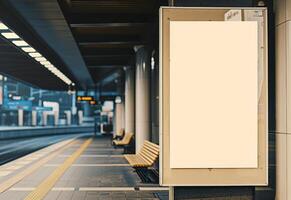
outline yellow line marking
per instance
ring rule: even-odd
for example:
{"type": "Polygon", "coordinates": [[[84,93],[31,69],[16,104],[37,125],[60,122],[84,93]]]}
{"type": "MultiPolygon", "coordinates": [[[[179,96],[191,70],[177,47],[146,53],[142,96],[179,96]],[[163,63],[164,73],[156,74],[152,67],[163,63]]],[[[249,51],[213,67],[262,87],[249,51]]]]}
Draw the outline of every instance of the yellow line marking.
{"type": "Polygon", "coordinates": [[[55,169],[53,173],[49,176],[32,192],[24,199],[26,200],[38,200],[43,199],[46,195],[53,187],[58,180],[75,161],[85,150],[90,144],[92,141],[92,139],[88,139],[80,146],[78,150],[77,150],[68,158],[56,169],[55,169]]]}
{"type": "Polygon", "coordinates": [[[15,186],[15,188],[13,187],[8,190],[10,191],[32,191],[36,188],[32,187],[20,187],[16,188],[15,186]]]}
{"type": "Polygon", "coordinates": [[[58,155],[59,153],[67,148],[72,144],[73,144],[78,141],[68,140],[70,141],[64,144],[66,145],[56,148],[54,152],[41,159],[29,167],[24,170],[20,172],[14,176],[6,180],[0,184],[0,193],[2,193],[7,190],[14,185],[20,181],[24,178],[29,175],[35,171],[40,167],[46,163],[51,159],[58,155]]]}
{"type": "MultiPolygon", "coordinates": [[[[37,188],[33,187],[13,187],[8,190],[10,191],[30,191],[30,192],[35,190],[37,188]]],[[[75,188],[73,187],[55,187],[50,190],[52,191],[75,191],[75,188]]]]}

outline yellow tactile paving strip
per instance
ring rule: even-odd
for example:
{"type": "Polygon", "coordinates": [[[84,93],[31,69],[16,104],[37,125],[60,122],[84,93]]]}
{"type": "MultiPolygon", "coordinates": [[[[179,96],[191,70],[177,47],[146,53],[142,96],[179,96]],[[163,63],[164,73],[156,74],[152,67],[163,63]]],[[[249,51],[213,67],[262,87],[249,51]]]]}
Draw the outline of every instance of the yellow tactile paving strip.
{"type": "Polygon", "coordinates": [[[34,172],[40,167],[47,163],[50,160],[61,153],[64,150],[77,142],[76,140],[69,140],[71,141],[62,146],[55,149],[55,151],[43,158],[34,163],[28,168],[18,173],[14,176],[6,180],[0,184],[0,193],[2,193],[4,192],[17,183],[27,176],[34,172]]]}
{"type": "Polygon", "coordinates": [[[43,199],[46,195],[53,187],[58,180],[65,172],[75,161],[86,149],[90,144],[92,141],[92,139],[88,139],[80,146],[78,150],[77,150],[68,158],[48,177],[33,191],[24,199],[27,200],[38,200],[43,199]]]}

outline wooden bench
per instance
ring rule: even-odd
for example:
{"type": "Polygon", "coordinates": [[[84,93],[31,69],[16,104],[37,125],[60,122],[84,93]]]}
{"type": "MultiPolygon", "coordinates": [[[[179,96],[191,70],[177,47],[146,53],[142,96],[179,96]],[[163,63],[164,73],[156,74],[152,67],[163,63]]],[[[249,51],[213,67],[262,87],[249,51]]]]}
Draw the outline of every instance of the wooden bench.
{"type": "Polygon", "coordinates": [[[120,129],[116,135],[111,139],[115,140],[120,140],[124,137],[125,131],[123,128],[121,129],[120,129]]]}
{"type": "Polygon", "coordinates": [[[113,142],[113,145],[118,146],[120,146],[129,145],[132,139],[133,135],[133,133],[125,133],[124,137],[120,140],[115,140],[111,141],[113,142]]]}
{"type": "Polygon", "coordinates": [[[151,179],[151,175],[148,168],[153,166],[157,159],[158,159],[159,153],[159,145],[153,143],[146,140],[142,148],[139,153],[135,154],[129,154],[125,155],[125,157],[131,166],[136,169],[136,171],[142,180],[142,181],[147,182],[155,182],[159,180],[155,178],[153,179],[151,179]]]}

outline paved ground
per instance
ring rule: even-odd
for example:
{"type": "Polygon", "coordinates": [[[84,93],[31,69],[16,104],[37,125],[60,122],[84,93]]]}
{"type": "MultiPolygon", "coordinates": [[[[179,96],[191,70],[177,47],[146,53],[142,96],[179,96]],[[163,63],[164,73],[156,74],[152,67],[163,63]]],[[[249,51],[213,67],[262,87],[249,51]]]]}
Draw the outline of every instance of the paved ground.
{"type": "Polygon", "coordinates": [[[0,196],[0,200],[41,199],[40,197],[45,193],[44,199],[49,200],[63,200],[67,199],[78,200],[103,199],[101,200],[114,199],[118,200],[129,199],[168,199],[168,188],[162,188],[157,185],[141,183],[139,178],[132,168],[128,164],[122,154],[122,150],[112,148],[111,141],[108,137],[97,136],[92,142],[86,138],[79,138],[75,140],[67,140],[43,149],[27,156],[9,163],[0,167],[0,196]]]}
{"type": "MultiPolygon", "coordinates": [[[[2,165],[6,163],[28,154],[35,151],[48,146],[55,143],[71,138],[76,137],[76,135],[70,135],[65,135],[46,136],[38,137],[32,137],[28,138],[12,139],[0,140],[0,165],[2,165]]],[[[88,134],[82,134],[85,135],[90,135],[88,134]]]]}

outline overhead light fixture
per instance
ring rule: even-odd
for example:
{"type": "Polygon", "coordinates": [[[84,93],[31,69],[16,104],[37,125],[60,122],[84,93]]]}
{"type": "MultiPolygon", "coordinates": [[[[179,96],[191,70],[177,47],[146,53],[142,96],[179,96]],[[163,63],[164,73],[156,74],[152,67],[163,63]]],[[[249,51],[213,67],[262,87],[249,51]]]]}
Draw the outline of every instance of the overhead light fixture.
{"type": "Polygon", "coordinates": [[[45,64],[43,65],[47,68],[50,68],[55,67],[51,64],[45,64]]]}
{"type": "Polygon", "coordinates": [[[39,62],[44,61],[46,61],[46,57],[45,59],[42,55],[41,57],[35,57],[34,59],[39,62]]]}
{"type": "Polygon", "coordinates": [[[115,99],[115,103],[118,104],[122,103],[122,100],[120,96],[116,96],[115,99]]]}
{"type": "Polygon", "coordinates": [[[0,30],[8,30],[9,28],[4,24],[0,22],[0,30]]]}
{"type": "Polygon", "coordinates": [[[19,39],[20,38],[16,33],[10,32],[3,32],[5,33],[1,33],[5,38],[10,39],[19,39]]]}
{"type": "Polygon", "coordinates": [[[43,56],[39,53],[37,52],[33,52],[28,54],[30,55],[30,56],[34,58],[43,56]]]}
{"type": "Polygon", "coordinates": [[[20,40],[13,40],[12,42],[17,46],[21,47],[24,46],[29,46],[28,43],[24,42],[26,41],[20,40]]]}
{"type": "Polygon", "coordinates": [[[46,60],[47,61],[41,61],[40,63],[43,65],[52,64],[50,62],[46,60]]]}
{"type": "Polygon", "coordinates": [[[59,70],[56,68],[52,68],[50,71],[56,75],[57,74],[59,70]]]}
{"type": "Polygon", "coordinates": [[[28,53],[29,56],[33,58],[37,61],[52,73],[58,77],[65,83],[69,85],[74,85],[74,83],[65,75],[57,68],[53,65],[44,57],[39,53],[25,41],[23,40],[15,33],[10,29],[5,24],[0,21],[0,31],[1,35],[7,39],[22,50],[23,51],[27,53],[28,53]]]}
{"type": "Polygon", "coordinates": [[[52,67],[48,67],[48,70],[52,72],[56,69],[54,66],[50,66],[52,67]]]}
{"type": "Polygon", "coordinates": [[[22,47],[21,49],[25,52],[29,53],[33,52],[37,52],[36,51],[34,48],[30,47],[22,47]]]}

